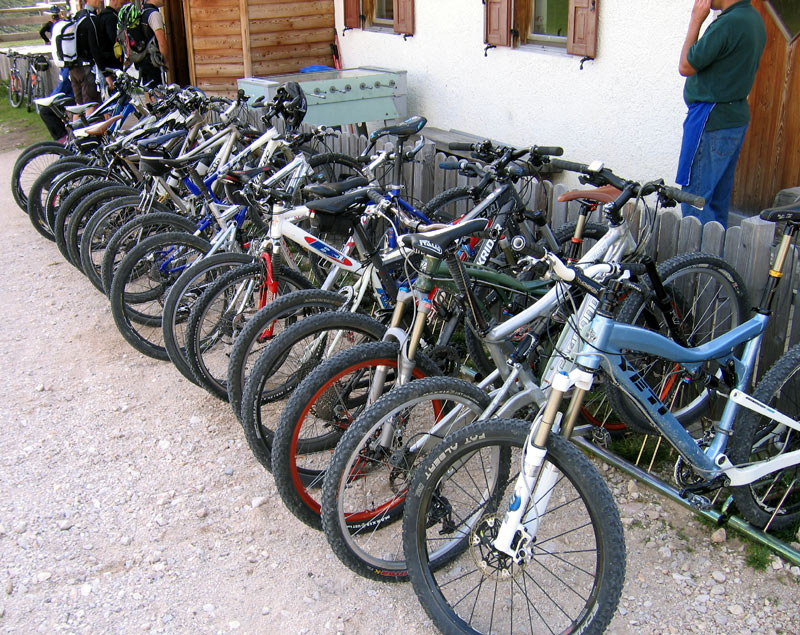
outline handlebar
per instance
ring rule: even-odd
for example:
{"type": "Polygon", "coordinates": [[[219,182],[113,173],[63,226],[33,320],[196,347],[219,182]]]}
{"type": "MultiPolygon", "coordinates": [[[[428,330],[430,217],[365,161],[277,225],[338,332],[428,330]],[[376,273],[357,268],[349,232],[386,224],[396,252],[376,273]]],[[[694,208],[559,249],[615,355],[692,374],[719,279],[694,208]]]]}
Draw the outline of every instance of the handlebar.
{"type": "Polygon", "coordinates": [[[696,208],[700,209],[704,208],[706,203],[705,198],[676,188],[668,186],[663,186],[661,189],[661,193],[668,198],[680,203],[686,203],[696,208]]]}

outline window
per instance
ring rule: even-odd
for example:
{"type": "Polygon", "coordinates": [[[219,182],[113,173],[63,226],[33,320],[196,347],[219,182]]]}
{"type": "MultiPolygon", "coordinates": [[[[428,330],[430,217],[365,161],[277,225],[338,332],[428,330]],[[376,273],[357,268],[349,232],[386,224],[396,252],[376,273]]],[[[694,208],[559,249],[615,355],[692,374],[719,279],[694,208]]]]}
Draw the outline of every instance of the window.
{"type": "Polygon", "coordinates": [[[486,8],[485,13],[485,43],[495,46],[510,46],[528,43],[533,43],[566,48],[567,53],[594,58],[596,52],[598,4],[599,0],[511,0],[484,0],[486,8]]]}
{"type": "MultiPolygon", "coordinates": [[[[565,47],[567,42],[569,7],[569,0],[532,0],[531,19],[525,37],[530,42],[565,47]]],[[[523,30],[519,29],[522,37],[523,30]]]]}
{"type": "Polygon", "coordinates": [[[393,0],[374,0],[374,9],[370,20],[375,24],[385,26],[393,27],[393,0]]]}
{"type": "Polygon", "coordinates": [[[344,22],[346,28],[360,29],[368,26],[389,27],[396,33],[407,35],[413,35],[414,29],[414,0],[344,0],[344,22]]]}

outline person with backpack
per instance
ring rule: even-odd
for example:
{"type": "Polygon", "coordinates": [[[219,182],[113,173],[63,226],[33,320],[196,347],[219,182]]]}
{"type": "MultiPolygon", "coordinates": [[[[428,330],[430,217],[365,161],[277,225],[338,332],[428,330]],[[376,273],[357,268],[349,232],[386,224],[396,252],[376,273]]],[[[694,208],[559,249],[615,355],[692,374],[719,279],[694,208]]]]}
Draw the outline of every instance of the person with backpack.
{"type": "Polygon", "coordinates": [[[117,34],[118,11],[130,0],[108,0],[108,5],[98,15],[98,40],[100,60],[98,67],[103,74],[109,88],[113,88],[113,71],[123,69],[123,62],[115,47],[117,34]]]}
{"type": "Polygon", "coordinates": [[[142,5],[140,10],[133,4],[128,4],[120,10],[117,39],[122,49],[127,64],[132,63],[139,73],[140,81],[143,86],[150,87],[163,84],[162,73],[167,71],[168,49],[163,19],[159,10],[163,5],[165,0],[151,0],[142,5]]]}
{"type": "Polygon", "coordinates": [[[100,101],[100,95],[91,66],[96,62],[102,68],[104,61],[98,38],[98,29],[99,25],[98,14],[103,7],[103,0],[87,0],[86,7],[77,13],[74,18],[75,24],[75,42],[77,58],[73,61],[66,61],[65,65],[69,68],[69,74],[77,104],[81,104],[100,101]]]}

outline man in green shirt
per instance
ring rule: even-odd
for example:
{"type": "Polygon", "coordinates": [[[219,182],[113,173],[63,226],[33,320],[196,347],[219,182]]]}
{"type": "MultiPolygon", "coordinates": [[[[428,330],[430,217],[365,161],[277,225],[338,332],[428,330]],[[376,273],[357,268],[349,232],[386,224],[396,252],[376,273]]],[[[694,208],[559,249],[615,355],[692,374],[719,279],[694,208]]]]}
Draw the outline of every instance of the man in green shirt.
{"type": "Polygon", "coordinates": [[[766,30],[760,15],[752,6],[749,0],[695,0],[687,34],[681,54],[679,72],[686,77],[684,99],[689,109],[685,124],[677,180],[689,192],[703,196],[706,200],[705,210],[699,210],[683,204],[683,216],[696,215],[703,223],[715,220],[726,226],[736,164],[750,119],[747,101],[766,41],[766,30]],[[700,30],[711,9],[723,11],[699,38],[700,30]]]}

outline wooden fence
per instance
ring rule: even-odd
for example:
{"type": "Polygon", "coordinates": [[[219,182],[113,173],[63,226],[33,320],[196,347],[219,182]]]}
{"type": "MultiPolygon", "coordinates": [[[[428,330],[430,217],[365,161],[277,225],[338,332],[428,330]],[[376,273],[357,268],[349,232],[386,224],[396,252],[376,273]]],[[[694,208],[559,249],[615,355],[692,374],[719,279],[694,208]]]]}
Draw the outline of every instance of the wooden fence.
{"type": "Polygon", "coordinates": [[[38,6],[25,7],[0,8],[0,44],[36,40],[40,41],[39,30],[49,19],[49,7],[38,6]]]}
{"type": "MultiPolygon", "coordinates": [[[[658,263],[682,253],[704,252],[723,257],[743,276],[752,306],[758,305],[766,282],[776,236],[780,236],[775,224],[756,217],[743,219],[741,226],[730,227],[727,231],[718,223],[702,224],[694,217],[682,218],[679,208],[661,210],[654,219],[643,218],[642,211],[629,206],[626,213],[637,238],[648,234],[647,251],[658,263]]],[[[773,315],[764,339],[757,374],[761,375],[790,346],[800,341],[800,300],[796,291],[800,285],[800,265],[797,249],[793,248],[773,306],[773,315]]],[[[424,202],[445,189],[474,182],[456,171],[441,169],[438,165],[448,157],[435,149],[434,144],[426,143],[414,162],[405,166],[403,183],[406,189],[406,198],[416,204],[424,202]]],[[[557,198],[568,190],[567,186],[546,181],[529,184],[521,191],[529,209],[546,209],[553,227],[577,219],[578,203],[558,203],[557,198]]],[[[353,155],[361,153],[368,145],[367,137],[341,133],[328,144],[332,151],[353,155]]],[[[378,149],[391,148],[391,143],[378,144],[378,149]]],[[[593,220],[603,222],[599,210],[593,220]]]]}

